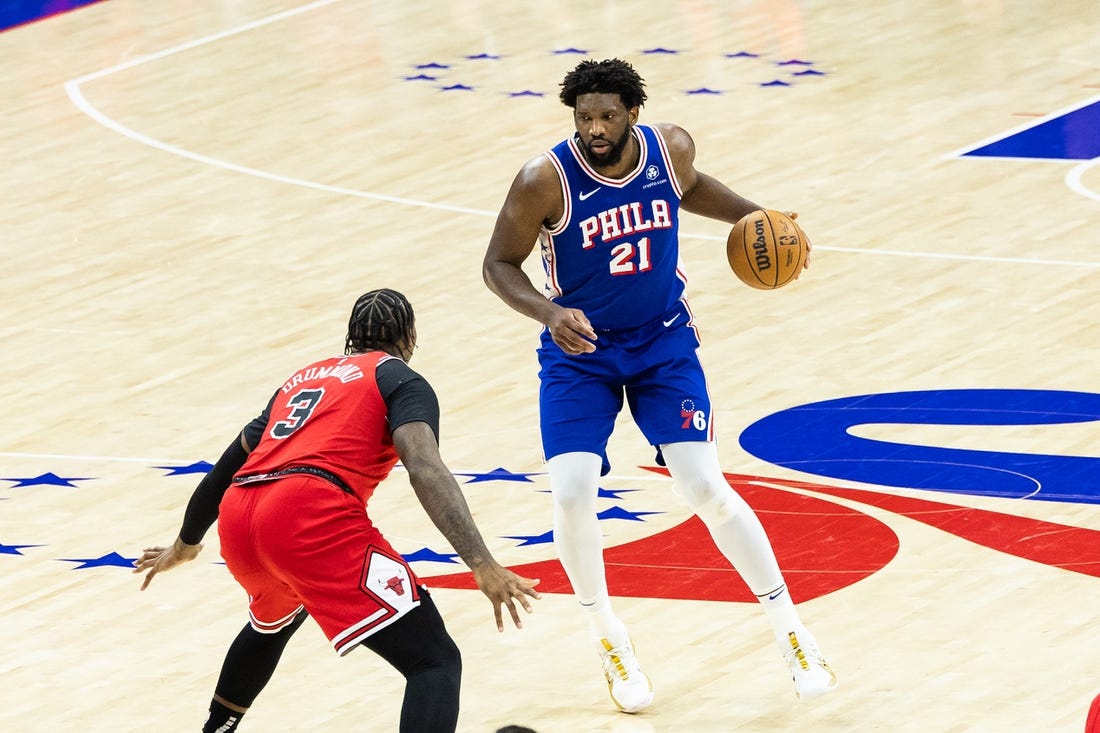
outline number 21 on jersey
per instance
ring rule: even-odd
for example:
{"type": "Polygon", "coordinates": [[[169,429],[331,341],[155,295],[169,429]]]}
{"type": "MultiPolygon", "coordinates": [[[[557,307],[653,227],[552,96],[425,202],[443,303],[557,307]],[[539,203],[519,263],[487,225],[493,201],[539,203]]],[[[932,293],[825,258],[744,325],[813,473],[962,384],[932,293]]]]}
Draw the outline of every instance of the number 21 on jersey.
{"type": "Polygon", "coordinates": [[[650,270],[652,266],[650,255],[650,241],[648,237],[642,237],[636,245],[629,242],[622,242],[611,248],[610,274],[614,276],[633,274],[650,270]]]}

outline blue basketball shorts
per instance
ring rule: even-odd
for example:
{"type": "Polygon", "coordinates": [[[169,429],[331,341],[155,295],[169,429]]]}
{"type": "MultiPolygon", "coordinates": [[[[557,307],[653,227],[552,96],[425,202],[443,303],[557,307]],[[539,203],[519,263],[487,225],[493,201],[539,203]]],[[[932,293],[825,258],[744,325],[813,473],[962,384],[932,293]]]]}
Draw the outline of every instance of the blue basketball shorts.
{"type": "Polygon", "coordinates": [[[698,335],[685,304],[681,303],[655,322],[632,330],[598,331],[595,353],[567,356],[553,341],[547,329],[542,332],[538,354],[540,366],[540,428],[545,459],[567,452],[592,452],[602,457],[604,475],[611,469],[605,450],[625,399],[634,421],[650,444],[656,447],[669,443],[713,440],[712,409],[705,376],[697,355],[698,335]]]}

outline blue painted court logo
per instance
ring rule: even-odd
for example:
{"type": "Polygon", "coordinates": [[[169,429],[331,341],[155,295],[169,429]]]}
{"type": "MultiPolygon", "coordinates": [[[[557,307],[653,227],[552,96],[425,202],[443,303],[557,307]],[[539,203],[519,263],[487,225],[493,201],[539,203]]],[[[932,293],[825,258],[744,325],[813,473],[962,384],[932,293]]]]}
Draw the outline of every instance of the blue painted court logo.
{"type": "Polygon", "coordinates": [[[943,446],[920,445],[858,437],[853,430],[862,426],[880,425],[973,426],[978,433],[983,426],[1046,426],[1100,421],[1100,393],[1047,390],[974,389],[917,391],[856,396],[808,404],[770,415],[749,426],[740,436],[740,443],[747,452],[767,462],[819,476],[887,486],[995,497],[1100,504],[1100,458],[1096,457],[974,450],[943,446]]]}
{"type": "Polygon", "coordinates": [[[1018,130],[1011,132],[961,153],[962,156],[1025,159],[1056,160],[1089,160],[1100,157],[1100,100],[1093,100],[1018,130]]]}

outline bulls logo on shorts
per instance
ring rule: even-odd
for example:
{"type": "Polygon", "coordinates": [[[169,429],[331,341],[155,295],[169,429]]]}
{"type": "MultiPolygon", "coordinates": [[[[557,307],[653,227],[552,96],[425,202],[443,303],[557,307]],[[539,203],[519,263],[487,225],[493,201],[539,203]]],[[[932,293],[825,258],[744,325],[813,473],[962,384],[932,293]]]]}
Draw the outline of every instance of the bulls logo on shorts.
{"type": "Polygon", "coordinates": [[[368,554],[368,558],[364,568],[363,587],[395,610],[399,615],[416,606],[419,600],[414,590],[414,582],[407,565],[372,548],[368,554]]]}
{"type": "Polygon", "coordinates": [[[369,635],[389,625],[420,605],[420,593],[415,578],[407,564],[373,545],[368,548],[359,582],[360,598],[341,607],[339,619],[334,622],[334,633],[330,637],[335,649],[341,656],[347,654],[369,635]]]}
{"type": "Polygon", "coordinates": [[[394,592],[398,595],[404,595],[404,588],[403,583],[405,579],[400,575],[396,575],[386,583],[386,588],[394,592]]]}

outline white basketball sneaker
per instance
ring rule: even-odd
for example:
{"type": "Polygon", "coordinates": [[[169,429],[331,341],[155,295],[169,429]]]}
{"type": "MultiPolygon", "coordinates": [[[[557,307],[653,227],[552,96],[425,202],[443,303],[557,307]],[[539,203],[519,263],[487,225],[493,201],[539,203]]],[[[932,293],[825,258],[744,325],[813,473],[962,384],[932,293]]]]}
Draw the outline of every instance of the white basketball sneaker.
{"type": "Polygon", "coordinates": [[[628,713],[635,713],[650,705],[654,696],[653,686],[649,678],[642,670],[635,656],[632,644],[628,638],[620,646],[615,646],[605,637],[599,640],[603,669],[612,700],[621,711],[628,713]]]}
{"type": "Polygon", "coordinates": [[[838,685],[838,678],[822,657],[816,642],[807,630],[803,629],[797,633],[793,631],[788,634],[790,648],[785,651],[785,659],[790,669],[794,683],[796,696],[802,701],[822,696],[834,690],[838,685]]]}

